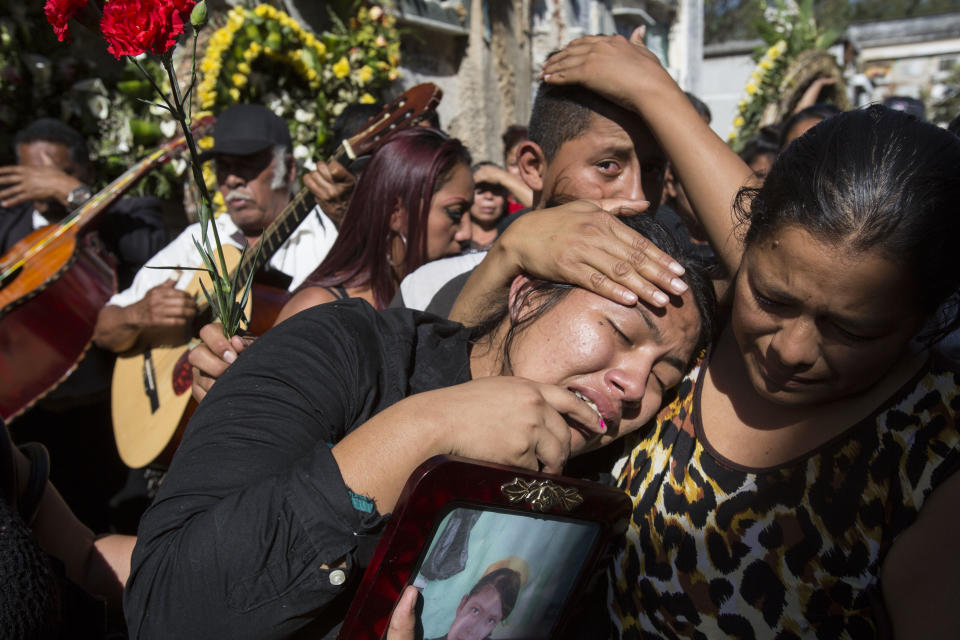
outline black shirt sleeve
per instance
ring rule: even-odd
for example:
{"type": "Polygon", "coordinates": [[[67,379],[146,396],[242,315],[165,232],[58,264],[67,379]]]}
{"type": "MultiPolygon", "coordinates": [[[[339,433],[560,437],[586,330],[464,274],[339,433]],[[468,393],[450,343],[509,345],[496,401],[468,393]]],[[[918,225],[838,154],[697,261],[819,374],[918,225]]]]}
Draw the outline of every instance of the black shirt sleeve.
{"type": "Polygon", "coordinates": [[[104,245],[117,259],[118,290],[121,291],[129,287],[138,269],[157,252],[166,245],[168,239],[163,219],[159,200],[152,197],[130,197],[120,199],[105,212],[97,227],[97,231],[104,245]]]}
{"type": "Polygon", "coordinates": [[[155,502],[142,518],[124,605],[132,638],[209,637],[284,638],[323,614],[326,606],[358,580],[357,546],[359,537],[379,530],[384,520],[372,507],[372,502],[348,491],[331,452],[332,445],[381,409],[403,397],[402,385],[389,383],[383,370],[392,368],[393,351],[404,350],[384,341],[373,310],[367,304],[344,300],[311,309],[279,325],[254,343],[216,384],[195,413],[155,502]],[[324,570],[321,565],[337,565],[343,558],[346,562],[344,569],[324,570]]]}

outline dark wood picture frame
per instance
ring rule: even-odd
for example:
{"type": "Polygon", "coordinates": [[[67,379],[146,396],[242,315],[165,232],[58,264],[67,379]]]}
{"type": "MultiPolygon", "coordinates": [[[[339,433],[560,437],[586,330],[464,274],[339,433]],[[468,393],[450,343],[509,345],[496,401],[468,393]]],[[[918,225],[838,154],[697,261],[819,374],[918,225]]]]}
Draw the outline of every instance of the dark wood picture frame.
{"type": "MultiPolygon", "coordinates": [[[[440,523],[454,509],[463,508],[529,517],[532,522],[546,519],[562,521],[588,523],[597,530],[592,547],[584,555],[582,565],[571,584],[564,603],[570,603],[582,592],[611,538],[624,533],[631,509],[630,498],[620,490],[591,482],[447,456],[436,456],[419,466],[408,480],[365,573],[338,637],[345,640],[380,640],[384,635],[393,609],[403,589],[413,581],[440,523]]],[[[564,606],[552,627],[552,634],[562,630],[569,615],[568,607],[564,606]]]]}

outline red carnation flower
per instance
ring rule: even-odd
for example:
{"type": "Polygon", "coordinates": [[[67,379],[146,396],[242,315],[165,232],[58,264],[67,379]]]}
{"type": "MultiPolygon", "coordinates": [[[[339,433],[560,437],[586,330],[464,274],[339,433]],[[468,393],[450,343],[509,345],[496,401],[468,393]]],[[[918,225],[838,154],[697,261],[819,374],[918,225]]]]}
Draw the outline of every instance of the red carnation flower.
{"type": "Polygon", "coordinates": [[[104,8],[101,23],[101,29],[108,44],[108,51],[119,59],[125,55],[136,56],[148,51],[160,56],[172,48],[184,29],[184,10],[188,14],[196,0],[110,0],[104,8]]]}
{"type": "Polygon", "coordinates": [[[197,0],[173,0],[173,2],[180,14],[182,19],[186,20],[189,16],[192,10],[196,4],[197,0]]]}
{"type": "Polygon", "coordinates": [[[71,18],[86,5],[88,0],[47,0],[44,9],[47,19],[53,28],[56,35],[59,41],[69,40],[69,28],[68,23],[71,18]]]}

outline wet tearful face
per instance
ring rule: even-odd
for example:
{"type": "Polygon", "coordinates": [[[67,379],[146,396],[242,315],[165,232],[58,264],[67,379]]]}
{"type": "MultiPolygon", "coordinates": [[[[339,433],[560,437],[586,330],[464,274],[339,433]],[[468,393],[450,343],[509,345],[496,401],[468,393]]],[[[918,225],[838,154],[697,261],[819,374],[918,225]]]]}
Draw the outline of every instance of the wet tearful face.
{"type": "Polygon", "coordinates": [[[800,227],[788,226],[758,240],[746,251],[737,279],[731,323],[752,384],[759,394],[779,403],[806,404],[826,402],[862,391],[877,382],[903,356],[909,341],[919,328],[922,317],[911,302],[912,283],[901,268],[878,250],[856,251],[848,246],[823,242],[800,227]]]}
{"type": "Polygon", "coordinates": [[[582,289],[574,289],[515,338],[511,353],[511,374],[564,387],[588,402],[601,415],[609,430],[601,436],[591,435],[571,427],[573,453],[607,443],[640,427],[652,418],[659,409],[664,391],[678,384],[685,373],[698,339],[700,319],[691,294],[687,292],[662,310],[642,304],[632,307],[624,306],[582,289]]]}
{"type": "Polygon", "coordinates": [[[590,125],[581,135],[562,144],[544,172],[540,203],[557,203],[584,198],[622,198],[649,201],[653,204],[660,202],[666,159],[660,146],[650,131],[638,116],[624,112],[611,113],[615,120],[595,112],[590,115],[590,125]]]}

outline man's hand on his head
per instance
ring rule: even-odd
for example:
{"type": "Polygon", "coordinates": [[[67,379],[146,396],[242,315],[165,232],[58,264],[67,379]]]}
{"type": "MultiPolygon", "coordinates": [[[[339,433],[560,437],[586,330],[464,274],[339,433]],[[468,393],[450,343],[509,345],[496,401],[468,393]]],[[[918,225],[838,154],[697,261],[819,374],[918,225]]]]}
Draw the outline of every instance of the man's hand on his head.
{"type": "Polygon", "coordinates": [[[620,36],[590,36],[574,40],[544,63],[540,76],[546,83],[562,85],[579,84],[632,111],[637,110],[633,95],[638,91],[655,92],[662,87],[675,84],[658,59],[643,43],[646,27],[638,27],[628,40],[620,36]]]}
{"type": "Polygon", "coordinates": [[[0,167],[0,204],[4,207],[13,207],[23,202],[40,201],[54,199],[69,208],[68,197],[73,189],[83,185],[81,181],[52,166],[43,167],[11,165],[0,167]]]}
{"type": "Polygon", "coordinates": [[[485,183],[499,185],[512,194],[517,201],[526,207],[532,206],[533,192],[523,181],[520,177],[492,164],[485,164],[478,167],[473,173],[474,184],[479,185],[485,183]]]}

